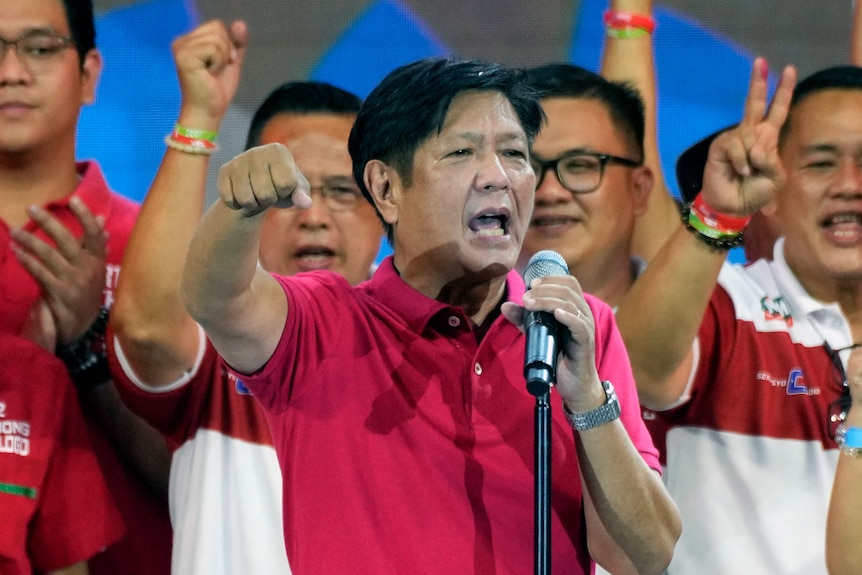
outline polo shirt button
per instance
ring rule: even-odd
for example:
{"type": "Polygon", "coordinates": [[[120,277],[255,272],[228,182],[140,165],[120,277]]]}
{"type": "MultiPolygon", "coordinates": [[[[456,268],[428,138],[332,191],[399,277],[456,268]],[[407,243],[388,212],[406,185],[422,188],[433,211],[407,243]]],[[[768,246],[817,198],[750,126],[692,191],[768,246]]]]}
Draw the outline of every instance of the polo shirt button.
{"type": "Polygon", "coordinates": [[[451,316],[448,318],[448,322],[451,327],[456,327],[460,326],[461,321],[459,317],[455,316],[451,316]]]}
{"type": "Polygon", "coordinates": [[[474,366],[474,371],[476,375],[482,375],[483,369],[480,363],[476,362],[474,366]]]}

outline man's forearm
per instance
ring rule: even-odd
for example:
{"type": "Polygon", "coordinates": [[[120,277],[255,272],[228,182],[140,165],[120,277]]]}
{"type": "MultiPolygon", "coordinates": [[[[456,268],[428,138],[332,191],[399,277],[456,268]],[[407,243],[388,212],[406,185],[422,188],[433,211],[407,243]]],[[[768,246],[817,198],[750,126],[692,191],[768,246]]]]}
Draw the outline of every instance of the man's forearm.
{"type": "Polygon", "coordinates": [[[618,575],[630,573],[634,574],[661,573],[670,562],[675,544],[681,533],[681,522],[675,505],[665,490],[657,473],[649,468],[633,445],[621,422],[616,421],[579,433],[576,439],[587,512],[588,543],[594,559],[610,572],[618,575]]]}
{"type": "Polygon", "coordinates": [[[239,212],[230,209],[219,200],[203,216],[190,245],[181,284],[184,301],[191,315],[205,327],[214,322],[224,323],[234,321],[242,311],[243,298],[248,296],[257,266],[261,227],[265,212],[249,217],[242,217],[239,212]]]}
{"type": "Polygon", "coordinates": [[[680,396],[685,384],[677,371],[690,355],[692,346],[717,281],[726,253],[706,245],[690,231],[680,227],[627,293],[619,305],[615,318],[629,354],[642,403],[647,406],[666,405],[680,396]]]}

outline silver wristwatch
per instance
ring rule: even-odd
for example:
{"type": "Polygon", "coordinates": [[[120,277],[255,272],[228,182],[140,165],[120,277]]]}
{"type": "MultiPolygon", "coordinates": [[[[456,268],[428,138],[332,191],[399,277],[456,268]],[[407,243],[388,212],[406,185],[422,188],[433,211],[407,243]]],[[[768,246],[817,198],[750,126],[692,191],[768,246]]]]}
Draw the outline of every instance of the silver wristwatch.
{"type": "Polygon", "coordinates": [[[564,403],[564,412],[569,423],[576,431],[585,431],[615,420],[619,418],[621,413],[618,399],[613,386],[610,381],[602,381],[601,383],[606,395],[606,402],[602,405],[589,411],[577,413],[572,413],[564,403]]]}

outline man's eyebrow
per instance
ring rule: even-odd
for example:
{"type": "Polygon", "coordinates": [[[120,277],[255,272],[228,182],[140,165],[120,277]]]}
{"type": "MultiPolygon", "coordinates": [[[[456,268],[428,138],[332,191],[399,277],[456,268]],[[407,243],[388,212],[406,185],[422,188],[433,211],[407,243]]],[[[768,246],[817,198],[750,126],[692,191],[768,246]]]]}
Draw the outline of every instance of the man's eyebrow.
{"type": "Polygon", "coordinates": [[[355,184],[355,180],[351,174],[328,174],[322,176],[322,180],[328,183],[346,183],[355,184]]]}
{"type": "Polygon", "coordinates": [[[49,25],[45,25],[43,26],[34,26],[26,28],[22,31],[17,34],[17,37],[21,37],[30,35],[41,34],[45,34],[65,36],[69,36],[69,33],[64,33],[49,25]]]}
{"type": "MultiPolygon", "coordinates": [[[[487,135],[480,133],[467,131],[469,132],[461,132],[447,135],[442,138],[445,141],[466,140],[477,143],[483,143],[488,139],[487,135]]],[[[527,139],[524,133],[520,132],[507,132],[494,137],[493,139],[498,142],[504,142],[513,141],[526,142],[527,139]]]]}

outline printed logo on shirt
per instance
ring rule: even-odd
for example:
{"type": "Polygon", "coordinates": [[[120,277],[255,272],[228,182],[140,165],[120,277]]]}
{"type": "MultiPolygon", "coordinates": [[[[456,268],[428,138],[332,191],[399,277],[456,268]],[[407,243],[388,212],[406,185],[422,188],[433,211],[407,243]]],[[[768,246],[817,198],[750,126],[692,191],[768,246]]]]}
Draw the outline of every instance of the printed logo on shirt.
{"type": "Polygon", "coordinates": [[[819,395],[822,390],[818,387],[809,387],[802,370],[798,368],[793,368],[786,378],[778,378],[764,372],[758,372],[756,379],[767,383],[774,388],[784,388],[787,395],[797,395],[810,396],[819,395]]]}
{"type": "Polygon", "coordinates": [[[5,419],[6,406],[4,402],[0,407],[2,407],[2,413],[0,421],[0,454],[7,453],[18,455],[23,457],[30,454],[30,437],[31,431],[29,422],[5,419]]]}
{"type": "Polygon", "coordinates": [[[761,299],[761,307],[764,313],[764,319],[768,321],[773,320],[777,320],[784,321],[789,329],[793,324],[793,320],[789,308],[781,296],[773,300],[767,296],[761,299]]]}
{"type": "Polygon", "coordinates": [[[118,281],[121,266],[113,264],[108,264],[106,267],[106,274],[105,285],[103,293],[103,307],[108,308],[112,306],[114,299],[114,294],[118,281]]]}
{"type": "Polygon", "coordinates": [[[238,394],[245,395],[252,395],[251,392],[235,374],[228,372],[228,380],[234,382],[235,390],[238,394]]]}

